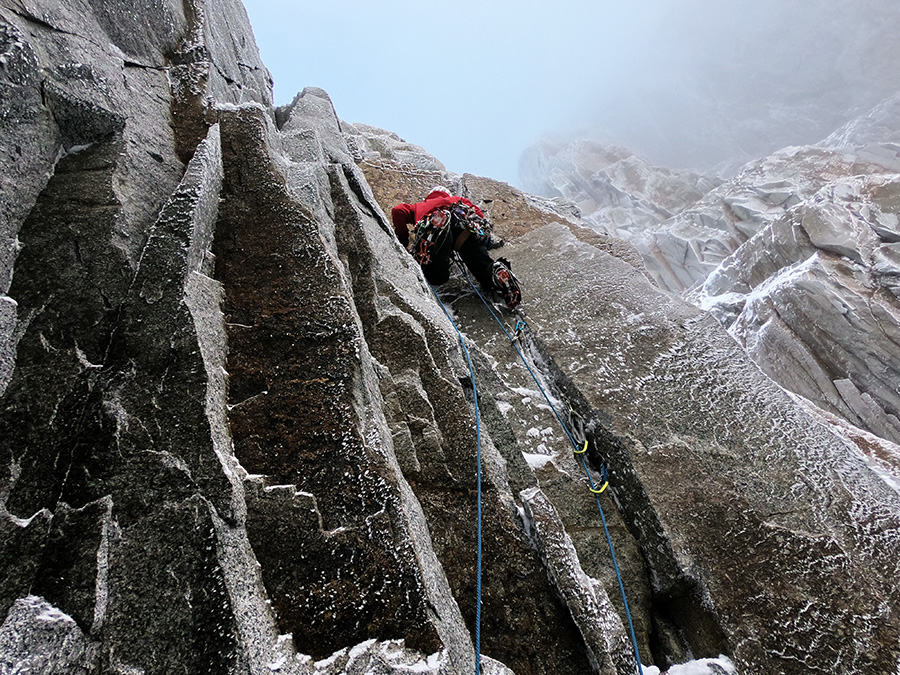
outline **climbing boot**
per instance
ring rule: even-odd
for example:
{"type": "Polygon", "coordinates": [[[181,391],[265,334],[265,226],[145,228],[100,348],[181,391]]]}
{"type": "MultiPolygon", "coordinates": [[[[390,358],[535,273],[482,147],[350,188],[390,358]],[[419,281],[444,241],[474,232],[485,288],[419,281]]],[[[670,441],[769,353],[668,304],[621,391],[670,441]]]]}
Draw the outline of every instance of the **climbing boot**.
{"type": "Polygon", "coordinates": [[[517,307],[521,301],[521,292],[518,281],[511,271],[511,265],[508,259],[502,257],[493,262],[492,277],[495,288],[503,298],[508,308],[513,309],[517,307]]]}
{"type": "Polygon", "coordinates": [[[504,246],[505,242],[503,239],[492,234],[487,234],[484,244],[487,250],[491,250],[499,248],[504,246]]]}

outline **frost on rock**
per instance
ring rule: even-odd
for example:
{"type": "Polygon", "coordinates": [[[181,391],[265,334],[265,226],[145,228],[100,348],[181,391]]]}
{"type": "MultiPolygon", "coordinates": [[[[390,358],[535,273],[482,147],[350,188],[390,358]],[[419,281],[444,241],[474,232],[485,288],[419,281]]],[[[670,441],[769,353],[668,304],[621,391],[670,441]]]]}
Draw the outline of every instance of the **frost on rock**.
{"type": "MultiPolygon", "coordinates": [[[[407,649],[402,640],[393,640],[385,641],[369,640],[353,647],[340,650],[326,659],[314,663],[315,675],[450,675],[456,673],[451,664],[445,651],[434,653],[426,656],[414,650],[407,649]]],[[[502,675],[499,670],[496,675],[502,675]]]]}
{"type": "Polygon", "coordinates": [[[428,171],[443,172],[447,169],[441,162],[420,147],[405,141],[394,133],[365,124],[341,122],[341,128],[355,160],[379,165],[383,160],[403,166],[413,171],[428,171]]]}
{"type": "Polygon", "coordinates": [[[692,297],[699,304],[712,312],[729,330],[767,374],[787,388],[857,426],[897,443],[900,437],[900,398],[894,384],[900,377],[900,358],[895,347],[900,334],[899,266],[885,255],[892,237],[879,226],[900,211],[896,198],[900,177],[881,174],[833,181],[782,215],[737,249],[692,297]]]}
{"type": "Polygon", "coordinates": [[[624,149],[559,147],[554,166],[581,165],[578,180],[553,170],[548,183],[579,202],[535,197],[488,178],[447,173],[438,160],[387,131],[341,123],[326,92],[312,87],[273,111],[268,77],[238,0],[163,0],[149,4],[40,2],[40,16],[6,7],[0,22],[0,326],[0,540],[0,672],[219,672],[231,675],[460,675],[473,667],[478,512],[483,518],[482,665],[489,675],[633,673],[616,572],[621,571],[642,655],[698,672],[730,673],[724,655],[749,672],[890,672],[897,662],[897,446],[810,419],[759,374],[715,322],[651,288],[647,277],[678,291],[706,280],[703,301],[767,367],[823,392],[835,416],[845,414],[887,437],[896,415],[893,317],[900,286],[900,183],[890,170],[896,139],[877,143],[878,130],[892,126],[892,104],[842,134],[839,148],[791,148],[747,167],[734,183],[651,166],[624,149]],[[530,329],[520,340],[546,397],[462,276],[438,289],[472,348],[482,423],[476,432],[475,396],[455,332],[410,255],[397,242],[386,214],[394,203],[419,199],[438,182],[484,206],[523,285],[530,329]],[[609,459],[610,489],[594,496],[551,405],[586,443],[585,462],[593,477],[609,459]],[[620,565],[613,569],[598,503],[604,508],[620,565]],[[483,507],[476,504],[477,442],[482,450],[483,507]]]}
{"type": "Polygon", "coordinates": [[[896,626],[898,599],[893,581],[898,569],[900,512],[897,495],[838,434],[827,431],[762,375],[713,319],[644,283],[634,270],[608,256],[600,256],[564,226],[550,226],[519,239],[509,254],[536,297],[528,304],[529,315],[542,329],[543,348],[553,356],[559,384],[584,396],[602,415],[611,436],[597,438],[609,463],[614,494],[637,536],[652,572],[655,592],[676,597],[696,620],[707,614],[712,623],[681,627],[721,654],[734,637],[751,635],[727,654],[741,669],[775,669],[802,673],[792,663],[839,663],[844,671],[865,672],[896,661],[895,648],[879,635],[881,625],[896,626]],[[587,352],[600,354],[592,370],[568,369],[587,352]],[[813,634],[817,642],[828,643],[831,657],[808,647],[813,634]],[[582,326],[576,341],[559,328],[582,326]],[[841,626],[844,621],[855,622],[852,639],[841,626]],[[886,624],[862,608],[877,607],[886,624]],[[563,269],[553,269],[548,261],[568,260],[563,269]],[[589,298],[578,290],[592,284],[594,292],[589,298]],[[625,320],[640,315],[639,330],[625,320]],[[882,665],[858,665],[870,657],[882,665]]]}
{"type": "MultiPolygon", "coordinates": [[[[699,659],[684,663],[675,665],[666,670],[662,675],[740,675],[734,665],[727,657],[721,655],[717,658],[699,659]]],[[[643,671],[643,675],[661,675],[659,669],[654,666],[644,666],[643,671]]]]}
{"type": "Polygon", "coordinates": [[[626,669],[631,658],[628,639],[621,620],[614,610],[605,591],[599,586],[592,583],[582,569],[575,549],[553,505],[538,488],[530,488],[520,494],[532,539],[543,558],[552,581],[566,602],[591,652],[592,665],[597,673],[613,675],[626,669]]]}
{"type": "Polygon", "coordinates": [[[7,675],[22,673],[40,673],[44,675],[66,675],[78,671],[85,666],[84,659],[87,643],[84,635],[72,618],[38,596],[28,596],[15,601],[0,629],[0,673],[7,675]]]}
{"type": "Polygon", "coordinates": [[[523,159],[523,176],[534,189],[563,196],[575,203],[593,227],[627,238],[641,254],[648,274],[662,288],[682,295],[719,318],[769,376],[786,388],[855,425],[894,442],[900,441],[900,402],[895,384],[900,378],[900,359],[896,346],[900,332],[900,200],[899,95],[894,95],[850,121],[818,144],[785,148],[747,164],[724,183],[648,167],[627,150],[582,141],[558,146],[548,142],[531,149],[523,159]]]}

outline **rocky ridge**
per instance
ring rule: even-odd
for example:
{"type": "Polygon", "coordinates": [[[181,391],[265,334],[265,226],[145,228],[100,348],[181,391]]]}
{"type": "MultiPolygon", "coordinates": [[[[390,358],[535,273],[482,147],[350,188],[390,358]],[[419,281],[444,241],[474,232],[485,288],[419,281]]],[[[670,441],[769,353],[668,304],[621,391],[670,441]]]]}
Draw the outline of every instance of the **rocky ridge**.
{"type": "MultiPolygon", "coordinates": [[[[897,134],[899,97],[895,96],[850,122],[817,145],[788,148],[745,166],[735,177],[701,195],[682,190],[681,210],[670,216],[662,206],[671,202],[635,183],[636,196],[615,211],[608,200],[588,213],[586,220],[599,231],[625,235],[642,255],[649,274],[660,287],[679,294],[715,315],[769,376],[791,391],[889,441],[900,442],[896,385],[900,378],[897,344],[900,339],[900,271],[897,193],[900,148],[897,134]]],[[[585,170],[575,164],[567,169],[553,167],[547,175],[581,176],[585,170]]],[[[592,178],[608,192],[616,187],[607,173],[596,172],[592,178]]],[[[561,187],[554,194],[568,194],[561,187]]]]}
{"type": "Polygon", "coordinates": [[[71,7],[44,0],[1,0],[4,127],[2,204],[5,283],[0,411],[0,667],[9,672],[390,674],[471,672],[475,663],[476,407],[455,330],[383,215],[393,201],[415,199],[436,182],[449,183],[489,209],[526,289],[529,330],[522,343],[543,385],[567,416],[584,421],[591,471],[608,459],[612,486],[595,502],[569,444],[505,336],[462,277],[449,281],[440,294],[467,340],[477,374],[484,480],[484,583],[481,649],[487,674],[629,673],[635,669],[597,503],[604,509],[628,594],[642,660],[662,667],[702,656],[709,672],[889,672],[897,667],[900,495],[862,455],[860,442],[821,423],[764,378],[711,317],[653,287],[633,246],[588,228],[572,209],[482,177],[448,175],[406,143],[395,158],[362,141],[370,133],[389,149],[401,139],[339,121],[325,91],[309,89],[277,111],[242,8],[229,0],[155,3],[152,12],[100,0],[71,7]]]}

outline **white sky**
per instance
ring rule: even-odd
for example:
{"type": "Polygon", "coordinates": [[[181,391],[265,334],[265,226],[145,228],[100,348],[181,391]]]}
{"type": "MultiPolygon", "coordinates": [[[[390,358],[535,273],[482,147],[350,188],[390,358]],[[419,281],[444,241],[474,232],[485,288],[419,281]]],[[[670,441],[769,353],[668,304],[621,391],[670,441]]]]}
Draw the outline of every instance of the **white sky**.
{"type": "MultiPolygon", "coordinates": [[[[459,0],[439,3],[426,0],[244,0],[263,59],[274,77],[276,104],[286,104],[307,85],[327,90],[341,119],[385,128],[431,152],[452,171],[476,173],[516,184],[518,159],[524,149],[545,134],[602,128],[608,136],[667,163],[691,163],[691,146],[717,161],[715,145],[731,130],[716,117],[724,107],[731,116],[746,108],[740,98],[750,92],[764,104],[747,114],[779,118],[766,108],[766,97],[805,96],[821,108],[832,84],[834,68],[852,69],[854,78],[885,77],[883,72],[868,73],[846,56],[848,44],[869,39],[886,18],[900,18],[900,0],[659,0],[459,0]],[[856,35],[854,26],[868,17],[870,25],[856,35]],[[707,143],[705,130],[714,126],[718,135],[707,143]]],[[[884,72],[900,72],[888,57],[884,72]]],[[[738,149],[744,141],[739,137],[731,142],[738,149]]]]}

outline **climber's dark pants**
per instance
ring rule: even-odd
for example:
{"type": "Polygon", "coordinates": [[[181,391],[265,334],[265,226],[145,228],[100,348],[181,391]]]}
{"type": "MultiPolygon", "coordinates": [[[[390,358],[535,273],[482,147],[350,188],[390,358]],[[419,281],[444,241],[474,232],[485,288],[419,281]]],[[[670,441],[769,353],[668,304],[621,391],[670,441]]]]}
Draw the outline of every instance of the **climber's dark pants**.
{"type": "Polygon", "coordinates": [[[464,263],[485,289],[493,288],[492,273],[493,261],[484,246],[473,236],[462,237],[462,242],[458,243],[464,230],[453,224],[450,228],[449,236],[443,237],[436,243],[431,253],[431,259],[429,263],[421,267],[426,279],[433,285],[440,285],[447,281],[450,275],[450,257],[455,245],[459,245],[458,252],[464,263]]]}

